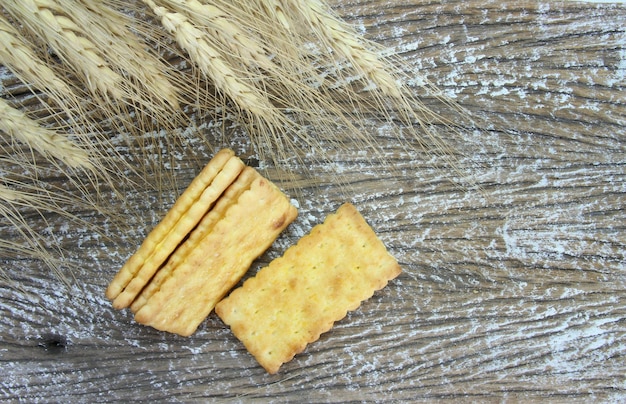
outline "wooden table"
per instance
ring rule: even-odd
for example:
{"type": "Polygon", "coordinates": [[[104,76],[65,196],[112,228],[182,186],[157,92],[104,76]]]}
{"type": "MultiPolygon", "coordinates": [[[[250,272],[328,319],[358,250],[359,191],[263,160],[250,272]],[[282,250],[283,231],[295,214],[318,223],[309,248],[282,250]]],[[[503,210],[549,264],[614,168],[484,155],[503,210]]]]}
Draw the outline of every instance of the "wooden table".
{"type": "MultiPolygon", "coordinates": [[[[626,401],[626,93],[626,5],[538,0],[499,1],[335,0],[332,4],[345,19],[364,28],[366,35],[396,51],[473,114],[485,129],[467,131],[463,137],[449,140],[462,152],[461,167],[472,172],[477,187],[461,187],[449,180],[455,172],[435,168],[440,158],[423,153],[393,154],[388,169],[371,167],[367,157],[357,153],[338,156],[337,166],[350,184],[343,190],[331,181],[332,166],[310,166],[320,181],[278,182],[300,203],[300,217],[251,270],[251,274],[348,199],[355,203],[403,267],[404,273],[273,375],[268,375],[215,315],[211,315],[191,338],[177,337],[136,324],[129,312],[113,310],[103,294],[108,282],[199,169],[203,161],[182,157],[176,161],[175,181],[159,192],[147,187],[141,192],[130,192],[112,207],[127,217],[127,228],[114,227],[100,215],[76,208],[76,214],[104,230],[105,237],[83,225],[68,226],[62,215],[48,215],[45,223],[33,216],[34,228],[56,234],[65,254],[64,282],[40,262],[0,260],[5,276],[0,279],[0,398],[24,402],[173,401],[343,402],[364,400],[512,401],[548,399],[552,401],[626,401]]],[[[237,140],[234,147],[245,148],[245,140],[237,140]]],[[[278,181],[278,173],[269,169],[267,173],[278,181]]]]}

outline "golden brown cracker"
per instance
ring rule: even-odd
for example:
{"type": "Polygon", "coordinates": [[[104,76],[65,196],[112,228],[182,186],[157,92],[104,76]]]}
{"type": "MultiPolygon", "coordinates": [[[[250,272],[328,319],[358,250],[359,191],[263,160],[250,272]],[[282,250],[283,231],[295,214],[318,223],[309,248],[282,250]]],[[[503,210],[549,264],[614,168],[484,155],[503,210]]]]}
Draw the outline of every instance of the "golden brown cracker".
{"type": "Polygon", "coordinates": [[[196,228],[194,228],[185,242],[180,245],[155,275],[133,302],[130,307],[134,313],[140,310],[146,303],[150,297],[160,289],[163,282],[171,276],[175,268],[183,263],[187,258],[193,249],[197,248],[206,235],[214,229],[216,223],[225,216],[226,211],[237,202],[242,193],[249,189],[253,181],[258,178],[258,174],[253,169],[246,167],[242,172],[235,182],[231,184],[209,212],[201,219],[196,228]]]}
{"type": "Polygon", "coordinates": [[[243,162],[235,156],[232,150],[226,149],[218,152],[215,156],[192,182],[175,203],[163,219],[150,233],[137,251],[120,270],[110,284],[106,292],[106,296],[113,301],[113,306],[118,309],[128,307],[153,276],[158,269],[195,226],[229,185],[233,182],[244,168],[243,162]]]}
{"type": "Polygon", "coordinates": [[[175,267],[161,280],[161,284],[137,311],[135,315],[136,321],[158,329],[186,336],[192,334],[213,309],[216,303],[238,282],[248,269],[253,261],[269,247],[284,228],[295,219],[297,212],[286,196],[276,187],[250,167],[244,171],[254,177],[248,188],[238,196],[235,203],[225,202],[225,210],[219,219],[212,222],[211,229],[202,237],[195,241],[193,248],[185,248],[185,255],[175,267]]]}
{"type": "Polygon", "coordinates": [[[276,373],[281,365],[303,350],[307,344],[318,339],[321,333],[328,331],[334,323],[359,306],[361,302],[371,297],[375,291],[380,289],[402,272],[399,265],[353,205],[344,204],[322,224],[316,226],[294,246],[290,247],[283,256],[274,260],[218,304],[215,308],[216,312],[248,350],[269,373],[276,373]]]}

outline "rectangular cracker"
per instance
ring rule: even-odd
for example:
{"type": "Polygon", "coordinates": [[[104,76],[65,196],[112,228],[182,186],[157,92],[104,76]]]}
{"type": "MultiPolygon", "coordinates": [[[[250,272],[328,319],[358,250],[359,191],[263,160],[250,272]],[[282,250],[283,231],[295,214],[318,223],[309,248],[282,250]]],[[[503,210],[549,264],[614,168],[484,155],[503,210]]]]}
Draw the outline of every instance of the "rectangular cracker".
{"type": "Polygon", "coordinates": [[[229,185],[235,180],[245,166],[243,162],[235,156],[233,150],[225,149],[217,153],[177,200],[161,222],[151,231],[135,254],[133,254],[112,280],[106,291],[106,297],[113,301],[113,308],[121,309],[129,306],[166,260],[195,226],[229,185]]]}
{"type": "Polygon", "coordinates": [[[220,219],[224,217],[227,210],[235,204],[243,192],[249,189],[252,183],[258,176],[254,170],[250,168],[245,168],[235,182],[229,186],[222,196],[216,203],[214,207],[204,216],[189,236],[174,252],[137,297],[130,306],[132,312],[137,313],[146,303],[161,287],[166,279],[172,276],[174,269],[183,264],[190,254],[194,249],[201,248],[200,244],[205,237],[213,230],[220,219]]]}
{"type": "Polygon", "coordinates": [[[255,259],[262,254],[297,215],[297,210],[278,188],[251,168],[246,167],[239,178],[233,183],[208,216],[216,214],[216,218],[210,218],[191,234],[188,239],[180,248],[182,256],[171,256],[177,263],[159,276],[157,287],[149,293],[144,302],[136,306],[135,321],[162,330],[185,336],[191,335],[214,308],[215,304],[240,280],[255,259]],[[236,189],[241,181],[245,184],[243,193],[236,189]],[[203,233],[198,236],[194,234],[198,229],[203,233]],[[193,247],[186,247],[185,243],[193,243],[193,247]]]}
{"type": "Polygon", "coordinates": [[[218,304],[215,309],[217,313],[260,364],[271,374],[276,373],[282,364],[290,360],[324,332],[329,331],[334,322],[339,320],[384,286],[401,272],[400,266],[353,205],[344,204],[321,224],[316,226],[294,246],[290,247],[283,256],[274,260],[218,304]]]}

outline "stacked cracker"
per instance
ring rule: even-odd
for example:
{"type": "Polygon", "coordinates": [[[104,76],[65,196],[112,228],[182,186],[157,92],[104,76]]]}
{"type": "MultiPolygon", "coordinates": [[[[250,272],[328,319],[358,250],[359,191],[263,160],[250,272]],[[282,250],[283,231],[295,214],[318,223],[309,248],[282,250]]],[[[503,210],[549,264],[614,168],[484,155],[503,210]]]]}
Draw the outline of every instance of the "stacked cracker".
{"type": "Polygon", "coordinates": [[[138,322],[165,331],[187,336],[192,334],[213,309],[215,305],[242,277],[256,258],[261,255],[296,217],[297,210],[277,187],[235,156],[233,150],[221,150],[192,182],[163,219],[150,233],[137,251],[120,270],[108,287],[106,295],[117,309],[130,307],[138,322]]]}
{"type": "Polygon", "coordinates": [[[149,235],[139,249],[121,269],[108,288],[107,294],[116,308],[130,307],[138,322],[181,335],[191,335],[213,309],[264,368],[270,373],[276,373],[282,364],[290,360],[347,314],[401,273],[400,266],[352,204],[345,204],[293,246],[224,299],[229,290],[241,279],[255,258],[268,248],[278,235],[297,216],[297,211],[277,188],[253,169],[245,166],[230,150],[219,152],[178,200],[163,220],[149,235]]]}

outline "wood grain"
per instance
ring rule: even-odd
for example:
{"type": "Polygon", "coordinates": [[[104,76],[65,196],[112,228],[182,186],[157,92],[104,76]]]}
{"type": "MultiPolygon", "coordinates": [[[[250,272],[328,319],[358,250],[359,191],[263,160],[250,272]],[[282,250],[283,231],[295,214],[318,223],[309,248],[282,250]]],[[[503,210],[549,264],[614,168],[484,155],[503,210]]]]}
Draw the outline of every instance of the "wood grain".
{"type": "MultiPolygon", "coordinates": [[[[174,183],[166,189],[127,193],[125,201],[114,201],[113,208],[128,217],[127,227],[117,229],[102,216],[77,207],[74,213],[102,229],[100,234],[84,226],[67,226],[63,216],[29,217],[35,227],[57,234],[67,254],[69,287],[40,262],[0,257],[7,279],[0,279],[0,396],[9,401],[82,402],[146,400],[163,401],[309,401],[340,402],[380,400],[503,401],[546,399],[553,401],[626,401],[626,96],[626,5],[555,1],[440,1],[334,0],[333,5],[345,19],[363,28],[367,36],[398,51],[402,57],[475,115],[485,128],[449,140],[461,153],[461,166],[472,173],[479,189],[464,189],[449,181],[456,173],[436,168],[442,162],[427,153],[406,154],[381,130],[380,140],[389,150],[389,166],[376,166],[359,152],[338,154],[335,167],[306,161],[316,178],[280,182],[300,203],[300,217],[250,272],[268,262],[346,200],[353,201],[403,266],[404,273],[272,376],[267,375],[215,315],[210,316],[194,336],[185,339],[135,324],[130,313],[114,311],[104,296],[106,285],[199,169],[203,158],[181,154],[174,183]],[[348,185],[344,189],[331,181],[338,168],[348,185]]],[[[15,236],[2,222],[2,238],[15,236]]],[[[269,169],[267,173],[279,182],[281,172],[269,169]]],[[[16,84],[0,86],[5,95],[16,84]]],[[[47,182],[59,182],[52,172],[47,182]]]]}

